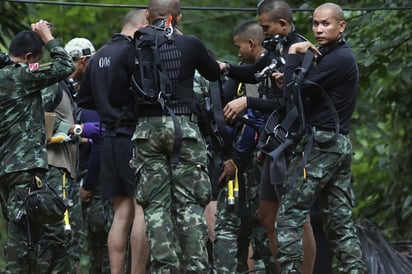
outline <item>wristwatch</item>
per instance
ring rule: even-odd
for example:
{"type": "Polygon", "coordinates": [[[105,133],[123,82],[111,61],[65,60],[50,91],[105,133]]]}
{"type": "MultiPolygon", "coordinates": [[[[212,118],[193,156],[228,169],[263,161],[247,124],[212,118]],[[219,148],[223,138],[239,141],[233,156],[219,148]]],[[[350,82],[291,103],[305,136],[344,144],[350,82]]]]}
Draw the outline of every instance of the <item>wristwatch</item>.
{"type": "Polygon", "coordinates": [[[81,125],[76,124],[73,129],[74,135],[78,136],[82,134],[83,129],[82,129],[81,125]]]}

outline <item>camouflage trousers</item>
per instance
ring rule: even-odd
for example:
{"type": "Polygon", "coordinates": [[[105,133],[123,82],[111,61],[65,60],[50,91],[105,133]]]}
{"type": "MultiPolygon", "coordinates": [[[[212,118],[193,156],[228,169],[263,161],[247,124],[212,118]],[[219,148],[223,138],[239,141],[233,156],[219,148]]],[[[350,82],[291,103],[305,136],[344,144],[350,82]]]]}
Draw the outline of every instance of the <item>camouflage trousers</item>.
{"type": "Polygon", "coordinates": [[[306,135],[296,149],[296,155],[291,162],[287,177],[291,177],[295,170],[300,174],[292,185],[291,189],[286,192],[282,200],[277,218],[278,248],[278,259],[283,273],[288,273],[292,268],[300,269],[303,260],[302,243],[303,225],[309,213],[309,209],[317,198],[320,206],[326,234],[332,249],[342,266],[342,273],[365,273],[366,268],[363,261],[360,243],[352,218],[354,195],[352,188],[352,179],[351,164],[353,152],[349,136],[339,134],[335,143],[331,145],[319,144],[332,138],[333,132],[318,131],[314,130],[313,135],[306,135]],[[296,170],[301,159],[302,151],[311,138],[314,142],[303,171],[296,170]]]}
{"type": "Polygon", "coordinates": [[[227,187],[222,188],[219,192],[216,217],[214,251],[214,266],[216,273],[233,273],[244,272],[248,270],[248,251],[249,243],[252,245],[254,252],[253,256],[255,269],[265,269],[267,273],[272,273],[270,269],[275,269],[275,263],[270,251],[269,244],[266,232],[258,220],[259,194],[260,170],[256,159],[253,156],[246,166],[245,170],[239,178],[239,184],[244,184],[244,188],[239,189],[244,191],[242,198],[236,197],[234,205],[228,205],[228,198],[227,187]]]}
{"type": "Polygon", "coordinates": [[[65,230],[66,224],[65,219],[55,224],[48,224],[43,226],[42,234],[37,258],[38,266],[37,273],[50,273],[54,270],[56,273],[69,274],[75,273],[79,264],[84,242],[84,236],[85,236],[80,198],[78,192],[79,187],[68,174],[64,175],[64,170],[50,166],[45,180],[63,197],[63,174],[65,178],[67,204],[69,205],[68,212],[68,219],[71,229],[65,230]]]}
{"type": "Polygon", "coordinates": [[[98,182],[95,182],[95,188],[93,191],[93,195],[89,203],[82,203],[83,213],[87,234],[86,238],[88,254],[89,254],[89,273],[110,274],[110,266],[107,241],[107,237],[113,220],[113,206],[109,200],[102,197],[100,191],[96,189],[96,186],[100,186],[98,182]]]}
{"type": "Polygon", "coordinates": [[[33,180],[33,175],[28,171],[10,173],[0,177],[0,198],[3,215],[7,222],[7,241],[4,247],[4,252],[6,263],[6,269],[1,273],[10,274],[25,274],[36,273],[36,260],[37,246],[40,235],[41,225],[28,221],[25,214],[19,218],[21,210],[23,209],[23,202],[27,195],[31,184],[33,180]]]}
{"type": "Polygon", "coordinates": [[[211,192],[211,186],[206,169],[207,159],[206,146],[201,136],[197,123],[188,116],[177,116],[183,134],[183,138],[178,166],[171,170],[170,159],[175,136],[173,122],[170,116],[161,116],[159,117],[140,117],[133,138],[136,150],[136,158],[134,162],[138,181],[136,192],[137,201],[142,205],[144,209],[148,238],[151,250],[151,266],[150,273],[183,273],[190,271],[197,273],[208,273],[208,256],[206,246],[208,233],[205,219],[203,215],[204,209],[210,198],[211,192]]]}

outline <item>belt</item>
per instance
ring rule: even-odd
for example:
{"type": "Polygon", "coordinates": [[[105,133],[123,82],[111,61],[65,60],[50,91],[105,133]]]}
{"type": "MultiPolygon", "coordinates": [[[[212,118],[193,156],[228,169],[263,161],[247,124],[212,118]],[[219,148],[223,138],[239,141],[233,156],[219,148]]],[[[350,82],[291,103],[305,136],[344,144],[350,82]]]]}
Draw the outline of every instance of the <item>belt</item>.
{"type": "MultiPolygon", "coordinates": [[[[335,129],[333,128],[326,128],[318,127],[314,127],[314,130],[317,131],[331,132],[335,132],[335,129]]],[[[348,131],[340,130],[339,129],[339,134],[346,135],[348,134],[348,131]]]]}
{"type": "MultiPolygon", "coordinates": [[[[158,116],[144,116],[138,117],[138,122],[165,122],[169,119],[170,120],[172,120],[172,117],[169,115],[162,115],[158,116]]],[[[192,122],[197,123],[198,119],[196,114],[192,113],[193,114],[185,115],[176,115],[177,120],[182,121],[188,121],[192,122]]]]}
{"type": "Polygon", "coordinates": [[[110,122],[104,123],[106,131],[107,130],[115,130],[119,128],[124,128],[135,127],[136,123],[135,121],[121,121],[116,128],[116,123],[112,123],[110,122]]]}
{"type": "MultiPolygon", "coordinates": [[[[160,105],[138,105],[137,108],[136,116],[139,117],[154,116],[158,116],[167,115],[168,111],[165,109],[161,109],[160,105]]],[[[189,115],[193,113],[193,111],[190,107],[189,105],[181,103],[176,103],[172,102],[172,103],[166,105],[170,108],[175,115],[189,115]]]]}

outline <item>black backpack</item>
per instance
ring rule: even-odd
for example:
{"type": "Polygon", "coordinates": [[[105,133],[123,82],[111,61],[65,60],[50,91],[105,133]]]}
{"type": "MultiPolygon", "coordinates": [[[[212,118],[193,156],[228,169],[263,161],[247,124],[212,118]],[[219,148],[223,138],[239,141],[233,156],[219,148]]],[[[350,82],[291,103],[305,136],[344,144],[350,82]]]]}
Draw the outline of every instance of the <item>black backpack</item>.
{"type": "Polygon", "coordinates": [[[131,79],[131,88],[134,92],[138,104],[153,104],[160,103],[163,109],[166,101],[171,97],[172,87],[170,80],[165,71],[164,66],[160,58],[159,51],[159,47],[165,43],[169,43],[174,42],[170,31],[160,30],[150,27],[146,27],[134,33],[136,67],[131,79]]]}
{"type": "Polygon", "coordinates": [[[171,108],[167,104],[172,94],[172,85],[159,54],[159,47],[166,43],[173,43],[173,29],[172,25],[168,25],[164,19],[161,24],[165,26],[147,27],[135,32],[134,36],[135,50],[135,69],[132,75],[130,87],[136,97],[137,110],[140,105],[160,104],[161,108],[167,112],[172,117],[175,131],[173,149],[170,160],[170,164],[173,170],[177,167],[179,161],[180,151],[183,136],[181,128],[176,116],[171,108]]]}

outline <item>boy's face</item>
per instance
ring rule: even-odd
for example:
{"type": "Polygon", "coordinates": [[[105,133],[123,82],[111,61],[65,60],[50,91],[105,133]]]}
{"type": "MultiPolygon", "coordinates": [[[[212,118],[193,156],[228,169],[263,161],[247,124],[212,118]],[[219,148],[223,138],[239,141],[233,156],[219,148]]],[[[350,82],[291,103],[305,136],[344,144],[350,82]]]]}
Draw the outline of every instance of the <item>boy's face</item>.
{"type": "Polygon", "coordinates": [[[245,40],[240,37],[240,36],[237,35],[233,37],[233,39],[234,45],[237,47],[238,51],[238,56],[241,60],[243,62],[249,64],[254,63],[255,59],[253,53],[253,45],[251,41],[245,40]]]}
{"type": "Polygon", "coordinates": [[[284,33],[284,29],[279,22],[280,21],[275,22],[270,18],[269,13],[265,12],[258,16],[258,22],[259,24],[262,28],[265,35],[271,37],[279,34],[280,35],[285,35],[288,33],[284,33]]]}

